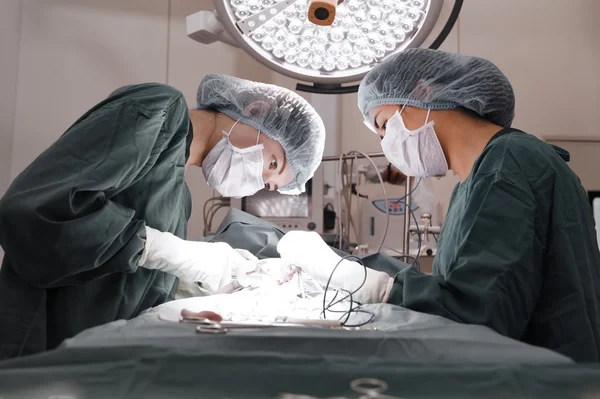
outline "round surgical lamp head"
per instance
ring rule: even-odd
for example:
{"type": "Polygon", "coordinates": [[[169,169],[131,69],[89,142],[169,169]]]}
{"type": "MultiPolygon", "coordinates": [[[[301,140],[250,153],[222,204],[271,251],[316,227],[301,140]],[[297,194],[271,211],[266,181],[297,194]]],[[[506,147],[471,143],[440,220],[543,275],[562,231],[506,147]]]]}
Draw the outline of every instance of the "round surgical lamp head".
{"type": "Polygon", "coordinates": [[[298,85],[299,90],[328,93],[339,93],[356,91],[356,86],[345,88],[341,84],[360,81],[370,69],[387,57],[410,47],[418,47],[427,39],[438,19],[444,0],[345,0],[341,2],[332,0],[334,18],[330,25],[318,25],[310,21],[309,7],[317,5],[313,13],[325,2],[329,4],[329,0],[214,0],[216,15],[229,37],[254,58],[266,66],[284,75],[301,81],[313,83],[315,87],[298,85]]]}

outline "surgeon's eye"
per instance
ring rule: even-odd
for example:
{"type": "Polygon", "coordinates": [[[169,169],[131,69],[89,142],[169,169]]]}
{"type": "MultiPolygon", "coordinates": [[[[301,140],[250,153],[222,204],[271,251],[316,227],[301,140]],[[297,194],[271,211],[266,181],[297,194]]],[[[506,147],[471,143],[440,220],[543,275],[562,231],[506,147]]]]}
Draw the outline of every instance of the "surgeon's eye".
{"type": "Polygon", "coordinates": [[[273,157],[269,165],[269,169],[272,170],[277,169],[277,161],[275,157],[273,157]]]}
{"type": "Polygon", "coordinates": [[[265,183],[264,188],[265,190],[270,191],[270,187],[271,187],[269,183],[265,183]]]}

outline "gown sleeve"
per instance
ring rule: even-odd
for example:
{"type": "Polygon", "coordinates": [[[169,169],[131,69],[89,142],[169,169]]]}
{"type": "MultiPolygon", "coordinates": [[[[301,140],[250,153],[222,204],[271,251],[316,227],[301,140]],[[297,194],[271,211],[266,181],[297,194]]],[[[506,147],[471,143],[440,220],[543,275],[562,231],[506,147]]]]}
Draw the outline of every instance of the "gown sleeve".
{"type": "Polygon", "coordinates": [[[453,248],[445,248],[445,254],[440,254],[439,275],[425,275],[412,268],[407,268],[396,275],[388,302],[426,313],[437,315],[462,323],[486,325],[506,336],[520,338],[535,308],[541,287],[541,262],[535,230],[536,224],[535,198],[524,174],[516,166],[507,173],[503,170],[473,175],[473,182],[467,187],[469,199],[462,209],[457,210],[452,216],[456,231],[443,231],[444,236],[452,235],[453,248]]]}
{"type": "Polygon", "coordinates": [[[139,97],[128,97],[127,89],[90,110],[16,178],[0,202],[0,242],[7,258],[17,274],[32,285],[47,288],[83,283],[112,273],[123,272],[135,272],[140,255],[145,245],[145,222],[136,218],[136,211],[113,201],[113,197],[143,177],[169,140],[170,133],[179,126],[187,128],[187,108],[181,93],[163,84],[137,85],[132,91],[139,97]]]}

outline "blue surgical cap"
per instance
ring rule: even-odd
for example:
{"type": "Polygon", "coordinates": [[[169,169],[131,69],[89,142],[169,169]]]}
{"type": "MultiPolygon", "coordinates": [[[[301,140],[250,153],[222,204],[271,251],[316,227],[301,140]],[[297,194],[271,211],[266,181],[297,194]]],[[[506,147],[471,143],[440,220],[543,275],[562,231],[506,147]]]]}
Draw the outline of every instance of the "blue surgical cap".
{"type": "Polygon", "coordinates": [[[197,97],[197,108],[216,111],[255,128],[269,137],[279,142],[284,150],[287,161],[294,175],[294,180],[286,186],[279,188],[279,192],[286,194],[297,194],[305,191],[305,183],[312,178],[322,159],[325,143],[325,128],[322,120],[313,107],[299,95],[290,90],[278,86],[245,80],[225,75],[206,75],[198,87],[197,97]]]}
{"type": "Polygon", "coordinates": [[[514,118],[515,97],[511,84],[503,73],[491,62],[481,58],[445,52],[444,51],[418,48],[405,50],[386,59],[370,71],[360,83],[358,95],[358,106],[365,118],[365,123],[373,130],[368,114],[375,106],[393,104],[404,105],[433,110],[445,110],[463,107],[500,126],[510,127],[514,118]]]}

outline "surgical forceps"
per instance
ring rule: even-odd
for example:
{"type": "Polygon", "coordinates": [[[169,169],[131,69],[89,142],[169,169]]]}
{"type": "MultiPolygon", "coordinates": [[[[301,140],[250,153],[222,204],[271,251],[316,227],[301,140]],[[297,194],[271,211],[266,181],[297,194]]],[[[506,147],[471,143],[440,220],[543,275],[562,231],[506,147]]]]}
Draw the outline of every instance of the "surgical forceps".
{"type": "Polygon", "coordinates": [[[186,323],[198,324],[196,330],[200,333],[225,334],[231,329],[257,329],[277,327],[313,327],[336,328],[341,328],[341,322],[338,320],[298,320],[294,319],[294,322],[243,322],[223,321],[219,322],[205,318],[199,317],[184,317],[179,321],[186,323]]]}

